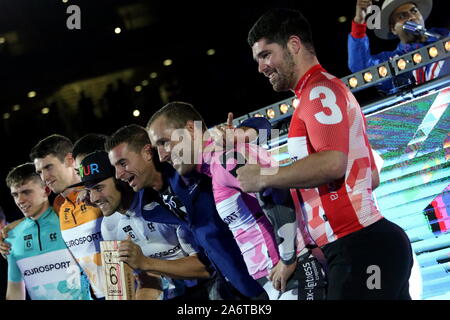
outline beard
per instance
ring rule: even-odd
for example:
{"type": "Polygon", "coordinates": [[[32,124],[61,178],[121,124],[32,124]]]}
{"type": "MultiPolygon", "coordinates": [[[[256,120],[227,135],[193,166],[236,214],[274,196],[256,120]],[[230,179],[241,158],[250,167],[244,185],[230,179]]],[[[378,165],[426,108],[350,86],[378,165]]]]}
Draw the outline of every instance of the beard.
{"type": "Polygon", "coordinates": [[[295,63],[291,53],[286,49],[283,54],[283,62],[276,70],[277,79],[273,81],[272,85],[275,92],[287,91],[293,88],[295,85],[293,82],[295,77],[294,76],[294,72],[296,64],[295,63]]]}

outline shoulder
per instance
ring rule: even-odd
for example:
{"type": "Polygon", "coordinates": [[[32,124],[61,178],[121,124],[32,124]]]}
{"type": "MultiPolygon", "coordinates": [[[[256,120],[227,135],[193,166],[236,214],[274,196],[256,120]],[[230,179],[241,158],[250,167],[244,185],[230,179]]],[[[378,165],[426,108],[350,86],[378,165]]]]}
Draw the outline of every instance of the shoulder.
{"type": "Polygon", "coordinates": [[[64,204],[66,201],[66,199],[61,195],[57,195],[56,198],[55,198],[52,206],[54,210],[57,214],[60,212],[61,208],[64,204]]]}
{"type": "Polygon", "coordinates": [[[13,229],[8,231],[8,238],[6,239],[12,238],[10,239],[15,238],[20,235],[24,233],[26,230],[30,228],[30,226],[27,219],[24,219],[24,220],[17,224],[13,229]]]}
{"type": "Polygon", "coordinates": [[[316,99],[325,100],[333,99],[335,97],[347,97],[348,93],[350,92],[345,85],[341,80],[327,73],[323,73],[311,81],[304,89],[302,93],[302,98],[300,101],[301,110],[303,110],[309,106],[311,106],[311,101],[316,99]]]}

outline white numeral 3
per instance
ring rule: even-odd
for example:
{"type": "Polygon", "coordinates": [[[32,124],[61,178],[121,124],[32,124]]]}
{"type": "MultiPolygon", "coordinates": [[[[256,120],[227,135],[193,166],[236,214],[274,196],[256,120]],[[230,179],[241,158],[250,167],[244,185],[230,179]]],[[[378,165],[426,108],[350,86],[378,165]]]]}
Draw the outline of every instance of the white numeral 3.
{"type": "Polygon", "coordinates": [[[331,89],[322,86],[318,86],[311,90],[309,98],[311,101],[320,97],[320,94],[324,94],[325,98],[321,100],[322,105],[330,110],[332,114],[328,115],[322,111],[315,114],[315,117],[317,121],[323,124],[329,125],[334,124],[341,122],[343,118],[342,113],[339,107],[336,103],[336,97],[334,93],[331,89]]]}

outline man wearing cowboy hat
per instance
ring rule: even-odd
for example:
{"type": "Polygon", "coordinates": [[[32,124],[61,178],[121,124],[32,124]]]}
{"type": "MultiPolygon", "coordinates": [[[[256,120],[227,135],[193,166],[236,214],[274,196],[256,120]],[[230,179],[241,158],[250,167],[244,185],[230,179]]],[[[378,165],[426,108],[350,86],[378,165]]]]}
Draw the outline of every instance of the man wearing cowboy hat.
{"type": "MultiPolygon", "coordinates": [[[[367,10],[372,4],[373,0],[357,0],[355,17],[352,23],[352,31],[348,37],[348,65],[351,71],[355,72],[386,61],[397,55],[402,55],[436,41],[435,38],[415,34],[404,30],[403,26],[406,22],[410,21],[425,27],[425,22],[432,10],[433,0],[385,0],[382,6],[380,20],[380,27],[374,30],[376,35],[380,38],[388,40],[397,38],[401,41],[394,51],[387,51],[374,55],[371,54],[368,38],[366,34],[367,27],[366,22],[367,10]]],[[[430,80],[449,72],[450,62],[442,60],[425,67],[417,69],[399,78],[399,84],[420,83],[430,80]]],[[[388,80],[381,85],[379,89],[390,93],[395,92],[394,84],[388,80]]],[[[445,38],[449,34],[448,29],[433,28],[428,30],[445,38]]]]}

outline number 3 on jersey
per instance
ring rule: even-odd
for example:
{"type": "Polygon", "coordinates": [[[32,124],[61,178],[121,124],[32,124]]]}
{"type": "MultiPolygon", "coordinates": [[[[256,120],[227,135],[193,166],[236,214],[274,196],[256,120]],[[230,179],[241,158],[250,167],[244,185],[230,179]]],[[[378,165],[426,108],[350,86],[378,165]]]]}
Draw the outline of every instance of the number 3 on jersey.
{"type": "Polygon", "coordinates": [[[329,125],[336,124],[342,121],[343,117],[342,113],[339,107],[336,103],[336,96],[332,90],[326,87],[322,86],[314,87],[310,92],[309,98],[311,101],[321,97],[319,95],[324,94],[325,98],[320,100],[324,108],[328,108],[331,112],[328,116],[324,111],[319,112],[314,115],[317,121],[322,124],[329,125]]]}

